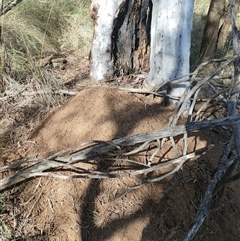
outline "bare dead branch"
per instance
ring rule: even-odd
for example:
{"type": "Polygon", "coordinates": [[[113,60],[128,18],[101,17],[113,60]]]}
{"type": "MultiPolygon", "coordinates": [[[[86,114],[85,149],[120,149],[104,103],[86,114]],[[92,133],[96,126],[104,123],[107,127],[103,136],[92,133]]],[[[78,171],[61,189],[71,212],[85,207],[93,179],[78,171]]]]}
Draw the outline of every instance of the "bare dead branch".
{"type": "MultiPolygon", "coordinates": [[[[240,62],[239,58],[238,58],[234,60],[234,77],[232,81],[232,88],[231,95],[228,102],[228,110],[230,115],[233,116],[237,114],[237,103],[239,95],[240,87],[240,65],[239,67],[240,62]]],[[[231,18],[233,37],[233,46],[234,54],[240,56],[239,37],[238,30],[236,26],[235,17],[235,0],[231,0],[231,18]]],[[[233,133],[234,135],[236,148],[238,153],[239,158],[240,156],[240,125],[236,123],[232,125],[233,133]]]]}
{"type": "MultiPolygon", "coordinates": [[[[174,165],[181,166],[189,159],[193,158],[202,154],[212,148],[212,145],[209,145],[209,146],[183,156],[155,165],[154,166],[138,170],[128,171],[124,171],[120,172],[116,171],[110,171],[106,172],[89,170],[83,168],[75,167],[71,165],[58,163],[58,167],[64,167],[77,171],[81,171],[81,173],[80,174],[72,175],[66,175],[53,173],[52,171],[46,172],[35,172],[35,177],[44,176],[50,176],[62,179],[86,178],[104,179],[107,178],[114,178],[133,177],[139,175],[145,175],[167,166],[176,166],[174,165]]],[[[177,168],[174,167],[173,170],[157,178],[147,180],[146,183],[155,182],[159,180],[161,180],[174,173],[181,167],[177,168]]],[[[48,160],[53,163],[56,161],[48,160]]]]}
{"type": "MultiPolygon", "coordinates": [[[[34,159],[35,164],[31,166],[21,170],[14,174],[4,179],[0,180],[0,190],[4,190],[6,188],[18,183],[29,179],[38,176],[42,176],[44,172],[56,170],[63,166],[73,169],[70,165],[79,162],[83,162],[87,160],[92,160],[100,155],[108,153],[116,150],[119,151],[122,147],[133,146],[142,143],[169,137],[174,136],[185,134],[189,132],[218,126],[227,125],[240,121],[240,115],[236,115],[238,116],[227,117],[219,119],[199,122],[195,122],[189,123],[185,125],[181,125],[173,127],[167,127],[160,130],[145,133],[133,136],[117,139],[110,142],[103,142],[99,141],[97,145],[88,147],[85,149],[66,156],[60,157],[58,155],[54,155],[48,158],[38,160],[34,159]]],[[[96,178],[100,176],[103,178],[117,177],[117,174],[101,173],[102,172],[95,173],[91,173],[83,169],[78,168],[77,171],[79,171],[82,178],[90,178],[88,177],[96,178]]],[[[16,167],[13,163],[13,166],[8,166],[8,169],[16,167]]],[[[147,173],[144,171],[137,173],[139,174],[147,173]]],[[[148,171],[152,171],[152,169],[148,169],[148,171]]],[[[128,176],[130,174],[125,174],[128,176]]],[[[31,160],[26,162],[30,162],[31,160]]]]}
{"type": "Polygon", "coordinates": [[[228,163],[227,164],[227,159],[231,150],[233,144],[233,140],[232,138],[230,142],[225,149],[218,166],[217,170],[214,175],[212,180],[211,180],[205,193],[205,195],[199,207],[198,211],[197,216],[194,223],[183,240],[184,241],[191,241],[194,237],[203,223],[208,213],[209,207],[214,191],[215,188],[221,179],[228,169],[234,162],[236,160],[233,160],[228,163]]]}
{"type": "Polygon", "coordinates": [[[186,106],[188,102],[197,90],[201,88],[204,84],[210,80],[216,75],[224,69],[224,68],[232,63],[238,59],[239,59],[239,55],[234,55],[233,57],[229,58],[215,70],[213,71],[206,77],[202,80],[197,83],[191,90],[187,90],[185,91],[185,95],[183,95],[178,103],[177,107],[174,112],[170,120],[171,125],[176,125],[176,123],[179,118],[182,114],[186,108],[186,106]]]}
{"type": "MultiPolygon", "coordinates": [[[[240,115],[222,118],[217,119],[198,122],[192,122],[185,125],[180,125],[173,127],[167,127],[160,130],[149,132],[128,137],[126,137],[114,140],[112,142],[114,145],[124,147],[129,146],[133,146],[137,144],[143,143],[147,141],[151,141],[159,139],[166,138],[173,136],[176,136],[184,134],[188,132],[200,130],[226,125],[226,126],[236,122],[240,122],[240,115]]],[[[68,157],[60,157],[56,160],[72,163],[78,162],[82,160],[89,159],[93,158],[100,154],[103,154],[110,151],[114,151],[114,146],[104,144],[98,145],[90,149],[87,149],[83,151],[77,152],[73,154],[68,157]]]]}
{"type": "Polygon", "coordinates": [[[0,12],[2,12],[3,6],[3,1],[5,0],[0,0],[0,12]]]}
{"type": "Polygon", "coordinates": [[[1,16],[7,13],[8,12],[14,7],[18,4],[24,0],[14,0],[11,2],[1,10],[0,15],[1,16]]]}
{"type": "Polygon", "coordinates": [[[24,96],[33,96],[45,94],[57,94],[64,95],[62,94],[66,95],[75,96],[78,92],[73,90],[61,89],[53,89],[51,90],[41,90],[28,92],[21,94],[24,96]]]}

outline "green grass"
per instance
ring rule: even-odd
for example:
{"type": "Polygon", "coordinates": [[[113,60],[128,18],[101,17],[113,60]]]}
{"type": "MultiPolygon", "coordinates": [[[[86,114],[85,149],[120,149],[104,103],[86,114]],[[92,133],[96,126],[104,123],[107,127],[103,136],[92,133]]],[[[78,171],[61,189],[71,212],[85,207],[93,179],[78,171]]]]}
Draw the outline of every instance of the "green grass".
{"type": "Polygon", "coordinates": [[[194,69],[195,65],[198,64],[199,60],[199,55],[201,44],[202,37],[206,20],[207,12],[208,14],[208,9],[210,4],[210,0],[196,0],[195,2],[194,13],[193,24],[192,28],[191,45],[191,53],[190,60],[192,68],[194,69]]]}
{"type": "Polygon", "coordinates": [[[7,225],[5,223],[1,218],[1,214],[3,211],[5,207],[6,201],[6,197],[4,195],[0,194],[0,240],[2,235],[3,236],[8,239],[12,238],[11,237],[11,232],[7,225]]]}
{"type": "Polygon", "coordinates": [[[78,54],[84,55],[90,50],[90,46],[92,35],[92,22],[89,16],[89,9],[90,1],[82,0],[78,1],[72,0],[52,0],[54,1],[40,0],[36,1],[32,0],[24,0],[5,15],[1,17],[1,29],[2,43],[0,51],[1,61],[1,70],[6,70],[6,72],[11,74],[15,79],[22,82],[32,75],[36,74],[36,59],[49,54],[72,50],[77,51],[78,54]]]}
{"type": "Polygon", "coordinates": [[[2,235],[3,236],[7,239],[10,239],[11,237],[11,232],[5,223],[0,219],[0,239],[2,235]]]}
{"type": "Polygon", "coordinates": [[[1,107],[3,107],[4,114],[0,119],[0,146],[5,148],[17,143],[22,138],[27,138],[27,135],[31,132],[31,128],[26,128],[26,123],[34,123],[38,120],[53,108],[64,102],[69,97],[59,94],[57,90],[65,88],[55,70],[40,67],[40,60],[45,57],[49,58],[52,54],[57,53],[73,54],[77,57],[87,56],[90,50],[93,30],[93,22],[89,16],[90,0],[54,0],[50,1],[46,0],[24,0],[6,14],[0,17],[0,93],[1,107]],[[21,121],[15,121],[15,117],[21,115],[21,121]],[[11,115],[11,119],[7,118],[11,115]]]}

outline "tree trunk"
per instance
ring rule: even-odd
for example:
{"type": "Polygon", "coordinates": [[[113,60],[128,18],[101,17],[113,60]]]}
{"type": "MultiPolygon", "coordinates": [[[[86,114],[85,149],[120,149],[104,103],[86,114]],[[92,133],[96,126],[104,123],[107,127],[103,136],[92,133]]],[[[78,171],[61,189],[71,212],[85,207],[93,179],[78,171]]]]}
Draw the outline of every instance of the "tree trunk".
{"type": "MultiPolygon", "coordinates": [[[[227,4],[226,0],[212,0],[208,11],[207,18],[205,26],[201,45],[200,54],[200,59],[203,60],[209,57],[213,57],[222,50],[223,47],[227,37],[228,37],[231,24],[230,18],[230,14],[227,8],[227,4]]],[[[237,12],[239,8],[240,2],[240,0],[237,0],[235,4],[235,11],[237,12]]]]}
{"type": "MultiPolygon", "coordinates": [[[[145,81],[147,85],[156,86],[162,83],[185,75],[189,75],[189,70],[190,46],[194,1],[190,0],[160,0],[162,1],[154,0],[153,3],[152,22],[151,29],[151,45],[150,68],[150,72],[148,77],[145,81]]],[[[181,96],[189,83],[185,82],[173,86],[170,94],[177,97],[181,96]]]]}
{"type": "Polygon", "coordinates": [[[114,61],[112,51],[112,40],[111,38],[113,29],[113,25],[116,13],[120,6],[124,1],[122,0],[93,0],[91,6],[91,11],[90,13],[93,20],[94,18],[95,24],[94,35],[91,52],[91,67],[90,74],[93,79],[100,81],[112,77],[113,73],[113,69],[114,61]]]}
{"type": "MultiPolygon", "coordinates": [[[[224,20],[222,24],[221,23],[219,29],[218,33],[218,37],[217,41],[216,52],[217,52],[221,51],[224,46],[225,43],[227,38],[229,35],[229,30],[231,25],[231,21],[230,14],[231,13],[227,12],[228,13],[224,20]]],[[[238,12],[240,3],[240,0],[236,0],[235,3],[235,9],[236,13],[238,12]]]]}
{"type": "Polygon", "coordinates": [[[217,42],[218,36],[218,31],[221,17],[222,17],[226,0],[212,0],[210,4],[207,16],[207,18],[204,30],[202,41],[200,52],[200,59],[202,60],[208,57],[213,56],[216,51],[217,42]]]}
{"type": "MultiPolygon", "coordinates": [[[[91,66],[91,77],[98,81],[111,78],[115,74],[119,75],[126,74],[151,68],[149,75],[145,82],[148,85],[154,87],[171,80],[189,74],[190,38],[192,24],[194,0],[152,0],[93,0],[91,8],[91,15],[95,22],[95,27],[94,36],[91,54],[92,55],[91,66]]],[[[188,83],[181,83],[173,86],[171,94],[177,97],[182,95],[188,83]]]]}
{"type": "Polygon", "coordinates": [[[113,34],[112,38],[113,44],[113,50],[115,65],[115,74],[119,75],[122,74],[127,74],[140,71],[149,68],[150,48],[150,36],[151,20],[152,4],[150,0],[131,0],[126,2],[119,11],[119,13],[116,17],[114,24],[113,34]]]}
{"type": "Polygon", "coordinates": [[[118,75],[127,74],[143,70],[149,68],[150,44],[150,29],[152,5],[150,0],[128,0],[124,1],[112,0],[105,0],[97,1],[98,0],[92,2],[91,11],[91,17],[96,21],[95,24],[94,36],[91,54],[91,69],[90,73],[92,78],[98,81],[111,78],[114,74],[118,75]]]}

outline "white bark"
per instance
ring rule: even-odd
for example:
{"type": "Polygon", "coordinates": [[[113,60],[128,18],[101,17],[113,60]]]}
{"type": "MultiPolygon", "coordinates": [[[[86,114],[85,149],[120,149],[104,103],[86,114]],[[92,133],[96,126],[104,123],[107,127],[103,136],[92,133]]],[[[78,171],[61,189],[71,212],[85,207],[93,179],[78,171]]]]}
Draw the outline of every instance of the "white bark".
{"type": "MultiPolygon", "coordinates": [[[[189,74],[190,44],[193,14],[194,0],[153,0],[153,6],[151,30],[151,44],[150,67],[150,71],[149,75],[145,81],[145,84],[152,87],[157,86],[172,79],[178,78],[189,74]]],[[[183,83],[174,85],[170,94],[177,97],[181,97],[188,85],[188,81],[183,83]]]]}
{"type": "Polygon", "coordinates": [[[90,74],[93,79],[99,81],[106,79],[112,76],[113,72],[112,46],[112,36],[113,24],[115,17],[120,5],[124,0],[93,0],[91,6],[91,12],[92,18],[94,18],[96,22],[95,23],[94,36],[91,53],[92,57],[90,74]]]}
{"type": "MultiPolygon", "coordinates": [[[[145,80],[145,84],[154,87],[159,85],[172,79],[178,78],[189,74],[190,44],[191,33],[194,3],[194,0],[153,0],[152,18],[151,25],[151,45],[150,68],[150,72],[147,79],[145,80]]],[[[92,78],[98,81],[110,78],[113,74],[114,64],[112,53],[112,39],[113,25],[121,4],[125,1],[123,0],[93,0],[91,7],[91,14],[95,22],[95,27],[94,36],[91,54],[92,54],[92,58],[90,74],[92,78]]],[[[189,82],[184,82],[184,83],[172,85],[172,89],[170,95],[178,97],[182,96],[189,82]]]]}

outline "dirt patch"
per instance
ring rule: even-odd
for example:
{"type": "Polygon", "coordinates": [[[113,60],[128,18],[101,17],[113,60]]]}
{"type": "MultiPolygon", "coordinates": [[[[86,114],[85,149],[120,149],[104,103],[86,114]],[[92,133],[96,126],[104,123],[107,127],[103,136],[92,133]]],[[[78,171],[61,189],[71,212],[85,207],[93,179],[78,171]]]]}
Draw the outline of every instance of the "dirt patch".
{"type": "Polygon", "coordinates": [[[168,118],[171,113],[171,109],[163,108],[160,104],[162,99],[158,98],[152,99],[152,97],[146,98],[140,95],[129,93],[115,89],[101,88],[90,88],[82,91],[75,97],[71,98],[66,105],[61,107],[48,117],[34,133],[32,139],[38,143],[39,152],[42,153],[48,151],[55,152],[75,144],[92,140],[101,140],[106,141],[130,135],[132,135],[157,129],[159,129],[168,122],[168,118]],[[61,128],[58,127],[60,123],[61,128]]]}
{"type": "MultiPolygon", "coordinates": [[[[213,149],[196,160],[189,161],[181,171],[169,179],[143,187],[133,191],[125,193],[129,187],[141,183],[141,177],[133,179],[128,178],[103,180],[72,180],[66,181],[49,178],[41,178],[27,183],[21,194],[23,207],[33,207],[28,214],[28,234],[28,240],[84,240],[140,240],[144,241],[157,240],[178,240],[182,238],[194,220],[198,206],[203,197],[204,192],[224,147],[224,135],[215,131],[206,131],[199,133],[194,133],[189,138],[189,152],[211,144],[215,145],[213,149]]],[[[172,109],[160,105],[161,99],[126,92],[111,88],[86,88],[45,119],[32,135],[32,139],[35,143],[31,151],[31,156],[45,157],[66,147],[91,140],[108,140],[158,129],[166,125],[172,109]]],[[[235,193],[238,182],[227,189],[226,194],[219,207],[212,210],[196,240],[226,240],[238,240],[239,230],[239,216],[237,202],[235,193]]],[[[173,152],[169,143],[162,151],[162,158],[167,159],[172,157],[173,152]]],[[[112,163],[104,164],[98,167],[105,171],[111,168],[112,163]]],[[[179,151],[182,145],[180,138],[178,144],[179,151]]]]}
{"type": "MultiPolygon", "coordinates": [[[[107,240],[111,241],[126,240],[136,241],[175,240],[180,240],[188,230],[196,215],[198,206],[203,197],[207,185],[215,169],[224,147],[224,136],[221,132],[207,130],[200,133],[192,133],[188,139],[189,145],[189,152],[214,144],[211,150],[197,159],[189,161],[180,171],[173,176],[161,182],[154,183],[127,193],[128,187],[141,183],[143,177],[101,180],[88,180],[78,179],[65,181],[51,178],[41,178],[28,182],[23,189],[20,195],[23,213],[27,225],[21,227],[25,232],[25,240],[71,240],[82,241],[107,240]]],[[[32,135],[31,141],[35,143],[29,152],[29,156],[44,157],[75,144],[93,140],[102,140],[106,141],[122,137],[159,129],[166,125],[172,112],[171,108],[161,106],[161,99],[126,92],[111,88],[99,88],[87,88],[71,99],[64,105],[56,110],[41,123],[32,135]]],[[[240,232],[239,228],[240,220],[238,198],[239,183],[236,182],[227,188],[225,197],[217,206],[213,206],[211,212],[195,240],[239,240],[240,232]]],[[[163,161],[173,157],[173,151],[170,143],[167,143],[155,161],[163,161]]],[[[112,164],[105,163],[98,164],[98,168],[108,171],[112,164]]],[[[182,146],[182,140],[179,136],[176,140],[180,153],[182,146]]],[[[113,164],[121,166],[121,162],[113,164]]]]}

